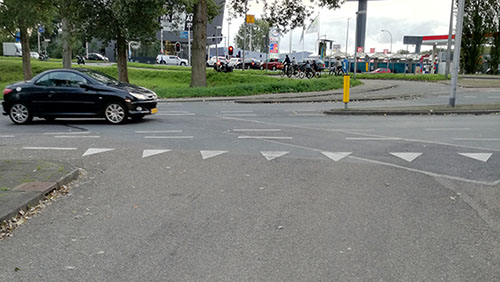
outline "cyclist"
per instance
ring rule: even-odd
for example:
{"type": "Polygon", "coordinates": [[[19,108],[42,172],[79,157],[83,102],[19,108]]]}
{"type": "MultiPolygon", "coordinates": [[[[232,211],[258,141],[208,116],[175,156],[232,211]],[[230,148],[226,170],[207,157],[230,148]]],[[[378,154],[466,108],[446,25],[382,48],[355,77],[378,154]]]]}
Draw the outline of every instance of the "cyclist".
{"type": "Polygon", "coordinates": [[[342,60],[341,62],[340,58],[337,58],[336,67],[336,73],[338,74],[342,74],[344,72],[343,69],[342,60]]]}

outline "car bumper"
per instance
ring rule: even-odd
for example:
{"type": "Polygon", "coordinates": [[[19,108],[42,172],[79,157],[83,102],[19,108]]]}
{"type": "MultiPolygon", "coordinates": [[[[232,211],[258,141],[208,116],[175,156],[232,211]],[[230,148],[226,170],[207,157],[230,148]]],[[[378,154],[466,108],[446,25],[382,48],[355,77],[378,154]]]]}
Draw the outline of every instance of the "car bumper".
{"type": "Polygon", "coordinates": [[[150,100],[148,101],[135,101],[128,104],[128,111],[130,115],[137,115],[154,114],[157,110],[157,100],[150,100]]]}
{"type": "Polygon", "coordinates": [[[8,115],[8,109],[9,107],[7,102],[3,101],[2,104],[2,114],[4,115],[8,115]]]}

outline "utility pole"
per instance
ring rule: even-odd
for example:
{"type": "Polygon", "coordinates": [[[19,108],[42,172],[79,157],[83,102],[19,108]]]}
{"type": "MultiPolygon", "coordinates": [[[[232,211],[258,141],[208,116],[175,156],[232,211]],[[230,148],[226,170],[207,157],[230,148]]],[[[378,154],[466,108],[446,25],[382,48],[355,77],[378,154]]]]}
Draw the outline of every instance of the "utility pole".
{"type": "Polygon", "coordinates": [[[347,21],[346,37],[346,48],[345,46],[346,51],[345,54],[346,52],[346,57],[347,59],[348,46],[349,30],[349,22],[351,18],[348,18],[347,21]]]}
{"type": "Polygon", "coordinates": [[[248,0],[245,0],[245,13],[244,32],[243,52],[242,65],[242,71],[244,71],[245,67],[245,49],[247,33],[247,22],[248,4],[248,0]]]}
{"type": "Polygon", "coordinates": [[[455,41],[455,46],[453,62],[454,62],[453,66],[452,75],[451,88],[449,102],[449,106],[455,107],[456,99],[456,92],[458,76],[459,68],[459,64],[461,48],[462,35],[463,25],[464,10],[465,0],[458,0],[459,2],[457,20],[457,27],[455,41]]]}
{"type": "Polygon", "coordinates": [[[450,72],[451,60],[451,51],[453,27],[453,22],[454,16],[453,18],[455,7],[454,8],[455,0],[451,0],[451,9],[450,18],[449,31],[447,47],[446,60],[445,78],[448,79],[448,76],[450,72]]]}

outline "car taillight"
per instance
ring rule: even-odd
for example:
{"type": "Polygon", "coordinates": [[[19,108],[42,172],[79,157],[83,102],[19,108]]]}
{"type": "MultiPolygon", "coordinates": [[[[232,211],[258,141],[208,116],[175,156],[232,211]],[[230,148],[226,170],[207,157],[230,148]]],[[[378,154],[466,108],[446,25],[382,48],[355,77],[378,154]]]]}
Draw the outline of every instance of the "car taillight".
{"type": "Polygon", "coordinates": [[[255,65],[254,61],[253,63],[252,61],[252,66],[255,65]]]}
{"type": "Polygon", "coordinates": [[[6,95],[12,92],[13,90],[14,89],[5,88],[3,92],[3,95],[6,95]]]}

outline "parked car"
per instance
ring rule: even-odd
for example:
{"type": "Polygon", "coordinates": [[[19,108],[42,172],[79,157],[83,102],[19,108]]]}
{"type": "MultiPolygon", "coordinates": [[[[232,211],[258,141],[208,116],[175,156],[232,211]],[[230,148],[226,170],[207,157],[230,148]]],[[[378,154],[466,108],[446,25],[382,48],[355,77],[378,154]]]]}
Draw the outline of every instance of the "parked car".
{"type": "MultiPolygon", "coordinates": [[[[255,59],[245,59],[245,68],[248,69],[260,69],[261,65],[260,61],[259,61],[255,59]]],[[[241,61],[237,66],[237,68],[241,69],[243,68],[243,64],[241,61]]]]}
{"type": "Polygon", "coordinates": [[[242,59],[240,58],[231,58],[228,62],[228,66],[235,68],[236,68],[238,64],[242,62],[242,59]]]}
{"type": "Polygon", "coordinates": [[[183,66],[187,66],[188,64],[188,60],[180,58],[180,57],[172,55],[161,55],[161,54],[157,56],[156,60],[157,64],[176,65],[183,66]]]}
{"type": "Polygon", "coordinates": [[[105,74],[87,69],[56,69],[46,71],[36,76],[31,80],[8,85],[3,92],[3,115],[8,115],[14,124],[27,124],[35,117],[40,117],[50,121],[62,117],[80,118],[101,117],[113,124],[125,123],[129,117],[133,119],[140,119],[149,114],[157,113],[157,96],[153,91],[127,83],[122,83],[105,74]]]}
{"type": "Polygon", "coordinates": [[[227,59],[226,58],[222,56],[218,56],[218,58],[215,56],[211,57],[207,62],[207,66],[209,67],[213,67],[214,65],[217,61],[218,60],[222,63],[227,63],[227,59]]]}
{"type": "Polygon", "coordinates": [[[40,56],[37,52],[30,52],[31,59],[32,58],[37,59],[38,60],[40,56]]]}
{"type": "Polygon", "coordinates": [[[89,60],[100,61],[109,62],[109,59],[105,56],[98,53],[89,53],[86,59],[89,60]]]}
{"type": "Polygon", "coordinates": [[[276,59],[268,59],[263,63],[261,64],[260,69],[262,70],[266,69],[273,70],[281,69],[283,68],[283,64],[280,60],[276,59]]]}
{"type": "Polygon", "coordinates": [[[373,71],[370,73],[391,73],[391,70],[388,68],[378,68],[373,71]]]}

